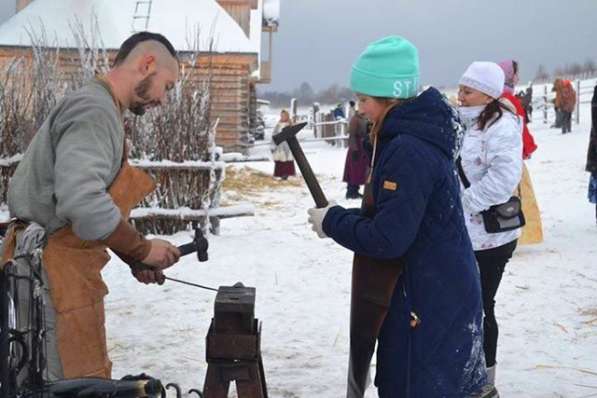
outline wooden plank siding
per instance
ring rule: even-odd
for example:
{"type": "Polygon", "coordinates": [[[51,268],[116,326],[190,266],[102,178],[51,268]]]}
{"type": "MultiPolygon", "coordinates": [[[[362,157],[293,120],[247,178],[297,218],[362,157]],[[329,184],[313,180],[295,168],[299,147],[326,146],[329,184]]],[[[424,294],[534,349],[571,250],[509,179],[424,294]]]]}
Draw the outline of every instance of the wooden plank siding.
{"type": "Polygon", "coordinates": [[[258,5],[258,0],[216,0],[239,25],[243,30],[248,38],[250,34],[250,14],[252,9],[257,9],[258,5]]]}
{"type": "MultiPolygon", "coordinates": [[[[223,147],[224,151],[245,152],[251,145],[249,130],[251,115],[255,107],[251,105],[251,94],[254,89],[251,74],[255,68],[257,61],[257,54],[202,54],[198,63],[194,68],[191,76],[199,85],[210,79],[211,107],[210,111],[212,123],[219,119],[216,135],[216,144],[223,147]]],[[[63,49],[60,54],[60,68],[63,80],[68,81],[70,75],[79,68],[79,52],[71,49],[63,49]]],[[[0,47],[0,70],[18,56],[31,60],[31,52],[29,48],[23,47],[0,47]]],[[[189,68],[188,55],[183,53],[180,57],[182,61],[183,68],[189,68]]],[[[109,50],[109,56],[112,60],[116,53],[116,50],[109,50]]]]}

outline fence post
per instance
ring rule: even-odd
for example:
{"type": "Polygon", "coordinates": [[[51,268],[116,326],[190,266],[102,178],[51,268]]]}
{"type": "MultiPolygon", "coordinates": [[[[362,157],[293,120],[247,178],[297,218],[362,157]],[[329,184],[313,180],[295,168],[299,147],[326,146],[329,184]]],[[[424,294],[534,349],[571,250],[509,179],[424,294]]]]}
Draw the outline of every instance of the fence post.
{"type": "Polygon", "coordinates": [[[317,103],[313,103],[312,110],[312,124],[314,137],[317,138],[318,134],[317,128],[318,130],[317,122],[318,124],[319,104],[317,103]]]}
{"type": "Polygon", "coordinates": [[[548,93],[547,86],[546,84],[544,87],[544,106],[543,110],[544,124],[548,124],[548,112],[547,108],[548,104],[547,93],[548,93]]]}
{"type": "Polygon", "coordinates": [[[295,123],[297,122],[298,110],[298,105],[297,100],[296,98],[292,98],[290,104],[290,117],[293,123],[295,123]]]}
{"type": "Polygon", "coordinates": [[[576,123],[579,124],[580,124],[580,111],[581,93],[581,89],[580,80],[577,80],[577,92],[576,111],[576,123]]]}

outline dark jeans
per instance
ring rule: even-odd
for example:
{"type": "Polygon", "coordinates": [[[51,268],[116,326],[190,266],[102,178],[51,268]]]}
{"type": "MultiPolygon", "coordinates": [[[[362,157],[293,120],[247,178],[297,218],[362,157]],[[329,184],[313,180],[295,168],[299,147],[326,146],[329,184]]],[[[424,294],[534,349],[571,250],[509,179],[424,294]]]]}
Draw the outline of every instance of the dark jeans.
{"type": "Polygon", "coordinates": [[[571,119],[572,113],[570,112],[561,112],[562,116],[561,117],[561,122],[562,132],[563,134],[569,132],[571,132],[571,119]]]}
{"type": "Polygon", "coordinates": [[[555,121],[553,126],[552,124],[552,127],[557,128],[561,128],[562,126],[562,113],[558,108],[554,108],[555,116],[555,121]]]}
{"type": "Polygon", "coordinates": [[[347,184],[347,188],[346,197],[347,199],[354,198],[358,198],[362,197],[360,193],[359,192],[359,185],[347,184]]]}
{"type": "Polygon", "coordinates": [[[498,335],[498,327],[494,312],[495,302],[495,298],[506,264],[512,256],[517,244],[517,239],[507,244],[488,250],[475,251],[475,255],[479,267],[481,279],[482,293],[484,312],[484,349],[487,368],[496,364],[496,355],[498,335]]]}

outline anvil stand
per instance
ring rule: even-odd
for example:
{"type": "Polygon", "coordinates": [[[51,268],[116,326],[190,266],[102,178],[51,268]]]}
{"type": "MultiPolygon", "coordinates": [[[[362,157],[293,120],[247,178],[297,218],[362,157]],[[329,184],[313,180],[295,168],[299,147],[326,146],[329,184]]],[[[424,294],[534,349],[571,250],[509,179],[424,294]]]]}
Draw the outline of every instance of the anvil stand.
{"type": "Polygon", "coordinates": [[[245,287],[240,283],[232,287],[221,286],[218,291],[215,302],[215,311],[206,340],[206,358],[208,365],[203,394],[205,398],[228,398],[230,382],[235,381],[239,398],[268,398],[264,371],[260,347],[260,324],[254,317],[255,295],[255,288],[245,287]]]}

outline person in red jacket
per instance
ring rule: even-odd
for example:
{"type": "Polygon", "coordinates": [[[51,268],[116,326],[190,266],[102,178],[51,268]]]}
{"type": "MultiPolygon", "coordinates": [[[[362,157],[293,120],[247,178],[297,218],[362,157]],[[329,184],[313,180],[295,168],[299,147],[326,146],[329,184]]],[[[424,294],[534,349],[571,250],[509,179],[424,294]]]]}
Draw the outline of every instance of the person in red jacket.
{"type": "Polygon", "coordinates": [[[576,105],[576,100],[577,94],[573,87],[571,80],[557,79],[555,80],[553,90],[557,93],[554,102],[555,107],[560,111],[562,120],[562,134],[569,133],[571,132],[571,117],[576,105]]]}
{"type": "MultiPolygon", "coordinates": [[[[524,164],[522,177],[518,190],[522,203],[522,208],[526,221],[526,225],[522,228],[522,233],[518,241],[520,245],[541,243],[543,240],[543,233],[540,210],[535,196],[530,175],[527,167],[524,164]]],[[[517,61],[512,60],[506,60],[499,63],[505,75],[504,91],[502,94],[502,99],[510,103],[512,107],[516,109],[516,113],[521,117],[523,124],[523,145],[522,156],[525,160],[530,159],[531,155],[537,148],[535,141],[528,128],[524,108],[519,98],[514,95],[514,89],[519,80],[518,75],[519,70],[517,61]]]]}
{"type": "Polygon", "coordinates": [[[514,94],[515,87],[519,80],[518,73],[518,63],[513,60],[506,60],[499,63],[500,66],[504,71],[506,79],[505,80],[504,90],[502,97],[510,102],[515,109],[517,114],[523,119],[523,159],[528,159],[532,156],[530,155],[538,148],[527,126],[525,110],[520,101],[514,94]]]}

